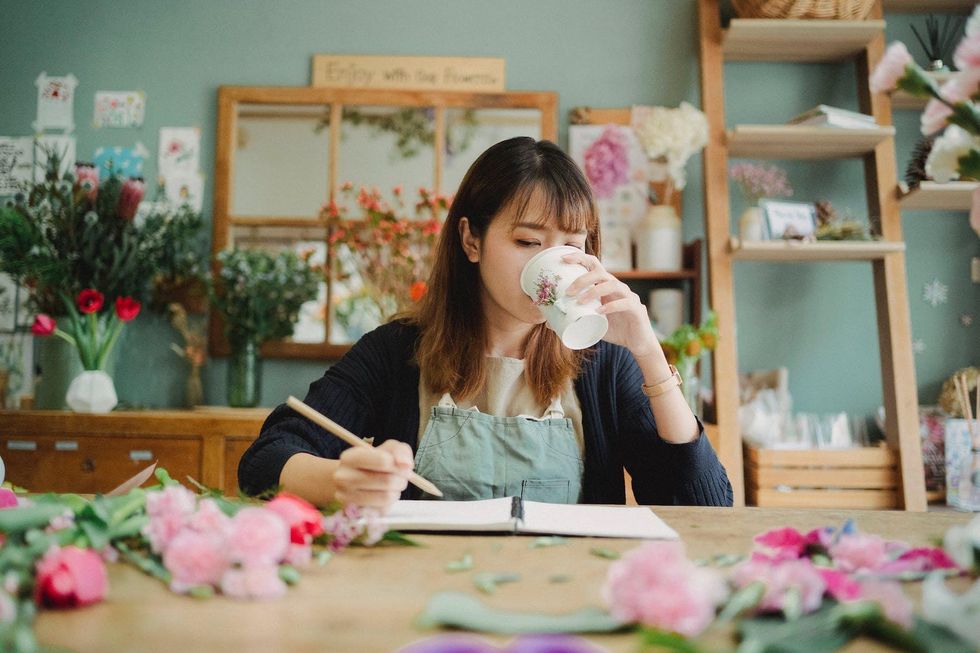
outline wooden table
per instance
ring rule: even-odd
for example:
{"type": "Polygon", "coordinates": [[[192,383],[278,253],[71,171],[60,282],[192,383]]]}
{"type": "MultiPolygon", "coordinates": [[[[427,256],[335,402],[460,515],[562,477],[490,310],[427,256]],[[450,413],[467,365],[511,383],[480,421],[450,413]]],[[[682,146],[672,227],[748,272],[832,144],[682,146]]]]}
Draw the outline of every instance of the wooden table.
{"type": "MultiPolygon", "coordinates": [[[[570,539],[566,545],[529,549],[533,537],[416,535],[424,547],[353,548],[334,557],[324,566],[310,568],[284,598],[270,601],[238,602],[221,597],[202,601],[174,595],[156,581],[125,565],[111,565],[109,597],[102,604],[74,611],[41,613],[36,626],[41,643],[62,645],[80,653],[196,652],[261,653],[284,651],[392,651],[406,643],[434,634],[417,629],[412,623],[433,593],[447,589],[479,594],[471,582],[474,574],[481,571],[520,572],[522,580],[499,586],[495,594],[482,596],[491,607],[546,612],[569,612],[590,605],[601,605],[600,588],[611,561],[589,554],[589,549],[598,545],[624,552],[639,544],[635,540],[570,539]],[[445,564],[468,553],[474,557],[472,571],[447,573],[445,564]],[[568,583],[549,582],[550,575],[570,574],[568,583]]],[[[723,508],[656,507],[655,512],[680,533],[692,559],[723,553],[746,553],[753,535],[773,527],[792,526],[802,530],[827,525],[839,525],[850,516],[862,531],[915,544],[927,544],[954,525],[967,522],[971,515],[951,512],[933,513],[723,508]]],[[[639,641],[634,633],[591,638],[611,651],[636,652],[639,641]]],[[[862,641],[846,650],[888,650],[862,641]]],[[[918,586],[906,586],[917,601],[918,586]]],[[[488,637],[502,645],[510,638],[488,637]]]]}

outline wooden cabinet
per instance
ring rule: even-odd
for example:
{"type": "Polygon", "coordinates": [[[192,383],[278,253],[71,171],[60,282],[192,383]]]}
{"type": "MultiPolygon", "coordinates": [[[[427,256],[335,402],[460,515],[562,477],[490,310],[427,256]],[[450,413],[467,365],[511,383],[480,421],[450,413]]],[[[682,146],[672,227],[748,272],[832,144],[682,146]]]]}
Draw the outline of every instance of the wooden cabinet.
{"type": "Polygon", "coordinates": [[[171,476],[185,483],[188,476],[209,487],[221,488],[227,494],[237,494],[237,464],[242,454],[258,434],[269,409],[216,409],[184,411],[123,411],[102,415],[75,414],[63,411],[18,411],[0,412],[0,453],[6,465],[7,479],[34,492],[67,492],[90,493],[106,492],[153,462],[167,469],[171,476]]]}

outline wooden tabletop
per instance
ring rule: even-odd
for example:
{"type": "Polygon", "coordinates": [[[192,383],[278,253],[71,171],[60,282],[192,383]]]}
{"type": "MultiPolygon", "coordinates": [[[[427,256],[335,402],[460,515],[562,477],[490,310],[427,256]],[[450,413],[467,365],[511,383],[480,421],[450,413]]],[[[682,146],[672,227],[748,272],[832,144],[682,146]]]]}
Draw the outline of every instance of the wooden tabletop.
{"type": "MultiPolygon", "coordinates": [[[[325,564],[304,571],[302,581],[279,600],[240,602],[220,597],[200,601],[172,594],[160,583],[121,563],[109,566],[110,590],[105,603],[73,611],[41,613],[36,624],[39,641],[84,653],[194,652],[265,653],[276,651],[329,651],[386,652],[435,633],[412,625],[431,595],[439,591],[454,590],[481,596],[490,606],[547,613],[569,612],[591,605],[601,605],[600,589],[611,561],[588,553],[596,545],[624,552],[639,544],[634,540],[571,538],[563,545],[531,549],[534,537],[414,535],[423,547],[350,548],[325,564]],[[484,571],[520,573],[520,581],[499,586],[494,595],[482,595],[473,586],[473,574],[484,571]],[[467,553],[473,556],[473,570],[451,573],[444,568],[467,553]],[[567,582],[553,583],[550,578],[561,573],[571,577],[567,582]]],[[[969,514],[950,512],[941,513],[657,507],[654,511],[681,534],[692,560],[720,553],[747,553],[753,535],[773,527],[792,526],[801,529],[840,524],[850,516],[861,531],[920,545],[928,544],[951,526],[969,521],[969,514]]],[[[634,633],[589,637],[611,651],[636,652],[639,641],[634,633]]],[[[845,650],[889,650],[862,641],[845,650]]],[[[720,647],[730,635],[721,632],[711,640],[720,647]]],[[[918,585],[906,585],[907,591],[918,600],[918,585]]],[[[510,638],[489,636],[500,645],[510,638]]]]}

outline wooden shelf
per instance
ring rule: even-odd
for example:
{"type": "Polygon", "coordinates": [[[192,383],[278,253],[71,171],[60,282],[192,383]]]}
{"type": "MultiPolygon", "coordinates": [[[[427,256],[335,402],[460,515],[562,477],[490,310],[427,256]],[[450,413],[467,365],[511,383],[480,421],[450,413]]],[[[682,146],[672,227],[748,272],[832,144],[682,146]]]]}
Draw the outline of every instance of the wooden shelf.
{"type": "Polygon", "coordinates": [[[973,182],[955,181],[947,183],[938,183],[930,181],[923,181],[917,189],[909,191],[907,185],[900,183],[897,191],[902,209],[907,209],[953,211],[969,211],[972,201],[973,192],[980,187],[980,182],[973,182]]]}
{"type": "Polygon", "coordinates": [[[887,254],[906,251],[904,242],[866,241],[825,241],[811,242],[789,241],[742,241],[737,237],[730,237],[730,250],[734,259],[738,260],[779,262],[788,261],[867,261],[885,258],[887,254]]]}
{"type": "Polygon", "coordinates": [[[856,57],[872,39],[881,34],[885,26],[885,20],[844,21],[839,20],[753,19],[733,19],[723,33],[722,49],[725,59],[735,61],[834,62],[856,57]]]}
{"type": "Polygon", "coordinates": [[[616,278],[625,281],[668,281],[693,280],[698,277],[698,273],[693,270],[667,271],[641,270],[630,270],[628,271],[610,271],[616,278]]]}
{"type": "MultiPolygon", "coordinates": [[[[892,105],[892,109],[923,109],[926,105],[929,98],[925,98],[914,96],[904,91],[898,90],[891,95],[892,105]]],[[[935,81],[940,86],[955,74],[951,72],[927,72],[927,75],[935,81]]]]}
{"type": "Polygon", "coordinates": [[[727,133],[728,155],[735,158],[796,159],[829,159],[861,157],[872,152],[879,143],[893,136],[896,130],[891,126],[866,129],[847,129],[827,127],[775,125],[738,125],[727,133]]]}
{"type": "Polygon", "coordinates": [[[924,13],[947,14],[969,14],[976,4],[975,0],[884,0],[883,5],[884,11],[888,13],[924,13]]]}

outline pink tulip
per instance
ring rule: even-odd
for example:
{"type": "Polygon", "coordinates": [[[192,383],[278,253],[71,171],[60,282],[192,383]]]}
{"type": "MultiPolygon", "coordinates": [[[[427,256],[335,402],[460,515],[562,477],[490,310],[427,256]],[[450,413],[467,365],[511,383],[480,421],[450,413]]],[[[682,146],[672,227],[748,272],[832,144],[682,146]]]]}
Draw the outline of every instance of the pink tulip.
{"type": "Polygon", "coordinates": [[[117,208],[117,214],[121,219],[129,221],[133,220],[136,214],[139,205],[143,198],[145,191],[145,185],[142,177],[131,177],[123,183],[120,193],[117,208]]]}
{"type": "Polygon", "coordinates": [[[98,602],[104,598],[108,583],[104,562],[95,551],[74,546],[59,547],[53,546],[37,563],[36,574],[35,601],[40,605],[53,608],[66,608],[82,606],[98,602]]]}
{"type": "Polygon", "coordinates": [[[31,327],[32,334],[43,337],[53,334],[56,328],[56,320],[45,314],[37,314],[31,327]]]}
{"type": "Polygon", "coordinates": [[[913,63],[913,59],[904,44],[896,41],[889,46],[870,77],[870,87],[872,92],[888,92],[895,89],[899,81],[904,75],[907,66],[913,63]]]}

